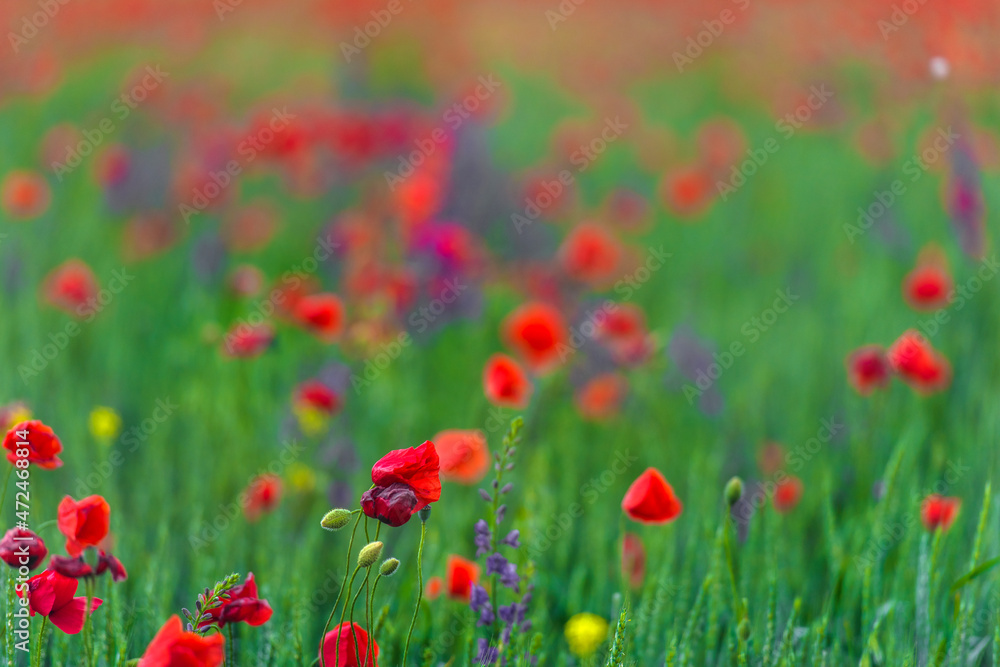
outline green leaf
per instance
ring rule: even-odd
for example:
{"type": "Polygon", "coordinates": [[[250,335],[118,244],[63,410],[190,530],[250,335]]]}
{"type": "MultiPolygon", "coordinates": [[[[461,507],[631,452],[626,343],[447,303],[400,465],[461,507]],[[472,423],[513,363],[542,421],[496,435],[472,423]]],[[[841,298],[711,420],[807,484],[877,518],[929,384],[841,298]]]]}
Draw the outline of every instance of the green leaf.
{"type": "Polygon", "coordinates": [[[955,581],[949,589],[952,594],[980,575],[996,566],[1000,561],[1000,556],[984,562],[955,581]]]}

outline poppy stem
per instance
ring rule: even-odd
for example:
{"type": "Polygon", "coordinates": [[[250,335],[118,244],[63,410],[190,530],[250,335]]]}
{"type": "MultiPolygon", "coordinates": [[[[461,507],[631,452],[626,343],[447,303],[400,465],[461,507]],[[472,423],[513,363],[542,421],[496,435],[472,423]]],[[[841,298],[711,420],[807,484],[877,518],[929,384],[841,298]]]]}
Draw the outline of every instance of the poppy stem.
{"type": "Polygon", "coordinates": [[[87,655],[87,665],[93,665],[93,650],[91,632],[91,620],[94,582],[92,577],[85,578],[86,584],[87,599],[84,614],[84,638],[85,648],[87,655]]]}
{"type": "MultiPolygon", "coordinates": [[[[351,603],[351,611],[349,617],[349,621],[354,642],[355,655],[356,659],[356,664],[364,667],[367,662],[367,656],[365,663],[362,663],[357,638],[356,627],[353,620],[354,610],[358,599],[367,586],[369,581],[371,570],[371,566],[366,568],[366,575],[364,585],[360,586],[351,603]]],[[[367,640],[366,642],[366,651],[367,649],[367,640]]]]}
{"type": "Polygon", "coordinates": [[[225,664],[229,667],[235,667],[235,662],[233,661],[234,655],[234,648],[233,631],[232,622],[228,626],[228,659],[225,664]]]}
{"type": "MultiPolygon", "coordinates": [[[[368,639],[366,645],[369,656],[374,656],[374,649],[375,643],[374,639],[373,614],[373,605],[375,589],[377,586],[378,581],[381,576],[381,568],[370,591],[367,590],[368,581],[366,577],[366,623],[368,630],[368,639]]],[[[375,540],[378,541],[381,527],[381,521],[376,524],[375,540]]]]}
{"type": "Polygon", "coordinates": [[[39,633],[36,654],[33,663],[36,667],[41,667],[41,663],[42,651],[44,643],[45,632],[47,628],[48,617],[44,616],[42,621],[39,633]]]}
{"type": "Polygon", "coordinates": [[[6,476],[3,488],[2,495],[0,495],[0,512],[5,504],[6,495],[8,486],[15,467],[13,463],[9,468],[6,476]]]}
{"type": "Polygon", "coordinates": [[[418,549],[417,565],[418,583],[418,594],[414,614],[411,621],[404,650],[403,660],[401,667],[405,667],[408,653],[408,649],[411,639],[413,630],[418,616],[420,603],[422,598],[423,587],[422,576],[422,553],[426,529],[426,525],[422,520],[421,525],[421,536],[418,549]]]}
{"type": "Polygon", "coordinates": [[[353,547],[353,543],[362,515],[360,512],[355,522],[348,548],[346,557],[344,578],[342,582],[338,597],[331,611],[320,638],[319,645],[319,660],[321,667],[326,667],[324,651],[324,641],[337,608],[343,595],[347,581],[347,573],[350,567],[350,558],[353,547]]]}

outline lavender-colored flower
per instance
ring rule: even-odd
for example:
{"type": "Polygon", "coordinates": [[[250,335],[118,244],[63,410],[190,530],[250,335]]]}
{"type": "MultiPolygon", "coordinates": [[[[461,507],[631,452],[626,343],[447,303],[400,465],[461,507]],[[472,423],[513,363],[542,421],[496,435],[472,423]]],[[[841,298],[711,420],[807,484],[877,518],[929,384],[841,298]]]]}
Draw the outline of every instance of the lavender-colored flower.
{"type": "Polygon", "coordinates": [[[488,640],[484,638],[480,638],[478,641],[478,652],[475,660],[477,665],[489,665],[497,663],[499,652],[498,648],[490,645],[488,640]]]}
{"type": "Polygon", "coordinates": [[[474,611],[478,611],[485,605],[489,605],[489,595],[485,588],[477,584],[471,584],[470,601],[470,608],[474,611]]]}
{"type": "Polygon", "coordinates": [[[514,529],[507,534],[507,536],[502,539],[501,542],[513,548],[520,548],[519,535],[519,529],[514,529]]]}
{"type": "Polygon", "coordinates": [[[492,502],[492,498],[488,492],[484,489],[480,488],[479,490],[479,494],[482,499],[487,502],[492,502]]]}
{"type": "Polygon", "coordinates": [[[476,555],[477,558],[490,552],[492,533],[485,520],[481,519],[475,525],[475,535],[474,542],[477,548],[476,555]]]}
{"type": "Polygon", "coordinates": [[[501,605],[498,609],[498,615],[501,620],[508,625],[512,625],[516,623],[517,613],[519,604],[515,603],[508,605],[501,605]]]}
{"type": "Polygon", "coordinates": [[[497,509],[495,521],[498,526],[503,520],[505,516],[506,510],[506,505],[500,505],[497,509]]]}
{"type": "Polygon", "coordinates": [[[500,580],[501,584],[512,590],[517,590],[520,583],[520,578],[517,572],[517,568],[516,564],[508,563],[500,574],[501,574],[500,580]]]}
{"type": "Polygon", "coordinates": [[[487,575],[502,574],[508,564],[507,558],[497,551],[487,558],[487,575]]]}

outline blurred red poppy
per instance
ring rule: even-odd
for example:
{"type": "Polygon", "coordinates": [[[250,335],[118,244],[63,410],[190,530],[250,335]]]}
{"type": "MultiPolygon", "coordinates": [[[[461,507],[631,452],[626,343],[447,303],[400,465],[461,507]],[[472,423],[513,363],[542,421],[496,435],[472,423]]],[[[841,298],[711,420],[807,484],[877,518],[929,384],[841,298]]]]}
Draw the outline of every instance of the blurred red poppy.
{"type": "Polygon", "coordinates": [[[327,385],[317,380],[309,380],[300,384],[296,390],[294,401],[297,407],[313,409],[328,415],[338,413],[343,403],[340,395],[327,385]]]}
{"type": "Polygon", "coordinates": [[[272,609],[267,601],[258,598],[258,592],[252,571],[244,582],[228,590],[226,594],[230,597],[221,606],[208,610],[205,620],[199,624],[199,630],[203,630],[209,627],[214,621],[221,629],[228,623],[244,622],[252,626],[258,626],[267,622],[272,617],[272,609]]]}
{"type": "Polygon", "coordinates": [[[77,501],[66,495],[57,508],[58,516],[57,522],[59,531],[67,538],[66,549],[70,556],[79,556],[85,548],[98,545],[108,534],[110,517],[110,508],[106,500],[101,495],[92,495],[77,501]]]}
{"type": "Polygon", "coordinates": [[[950,528],[957,516],[961,505],[961,499],[954,497],[944,497],[937,494],[933,494],[925,498],[921,506],[921,520],[925,528],[929,531],[941,530],[946,531],[950,528]]]}
{"type": "Polygon", "coordinates": [[[324,342],[333,342],[339,338],[344,328],[344,309],[343,304],[339,297],[330,293],[321,293],[303,297],[295,306],[295,317],[297,322],[313,333],[324,342]]]}
{"type": "Polygon", "coordinates": [[[262,271],[256,266],[249,264],[244,264],[236,267],[228,277],[228,285],[233,294],[239,297],[250,297],[260,293],[264,285],[265,277],[262,271]]]}
{"type": "Polygon", "coordinates": [[[439,457],[441,477],[446,480],[455,481],[464,484],[475,484],[483,479],[490,467],[491,459],[485,435],[479,430],[450,429],[440,432],[434,436],[433,441],[439,457]]]}
{"type": "Polygon", "coordinates": [[[565,239],[559,250],[558,258],[563,269],[570,278],[595,287],[601,287],[614,280],[622,259],[623,251],[620,243],[617,238],[601,226],[591,223],[583,223],[574,228],[565,239]]]}
{"type": "Polygon", "coordinates": [[[0,185],[0,205],[7,216],[15,221],[26,221],[37,217],[48,209],[51,198],[51,191],[47,182],[43,177],[35,172],[26,170],[18,170],[7,173],[0,185]]]}
{"type": "MultiPolygon", "coordinates": [[[[82,630],[87,610],[87,597],[74,597],[78,587],[78,580],[60,574],[52,570],[45,571],[28,579],[26,593],[20,585],[16,589],[19,597],[27,596],[30,615],[38,614],[46,617],[57,627],[67,634],[77,634],[82,630]]],[[[89,610],[91,614],[103,603],[102,599],[93,597],[89,610]]]]}
{"type": "Polygon", "coordinates": [[[676,215],[687,218],[696,217],[704,213],[711,203],[712,199],[712,185],[708,172],[698,167],[688,167],[679,169],[667,174],[663,179],[661,192],[668,209],[676,215]]]}
{"type": "Polygon", "coordinates": [[[30,571],[38,567],[45,558],[48,553],[47,549],[42,538],[29,529],[16,527],[8,530],[0,541],[0,559],[8,565],[15,568],[25,566],[30,571]]]}
{"type": "Polygon", "coordinates": [[[472,585],[479,582],[480,568],[476,563],[456,555],[450,555],[447,561],[446,570],[447,594],[449,598],[461,600],[468,602],[471,595],[472,585]]]}
{"type": "Polygon", "coordinates": [[[651,524],[660,524],[667,523],[677,518],[682,513],[682,505],[671,486],[657,469],[651,467],[646,470],[631,484],[622,501],[622,507],[628,517],[637,522],[651,524]]]}
{"type": "Polygon", "coordinates": [[[251,481],[246,491],[246,501],[244,507],[244,513],[247,519],[252,522],[257,520],[261,516],[274,510],[280,502],[283,486],[280,478],[271,474],[264,474],[256,477],[251,481]]]}
{"type": "Polygon", "coordinates": [[[628,387],[627,380],[621,374],[612,372],[599,375],[589,380],[575,395],[575,404],[582,417],[587,420],[598,421],[606,420],[618,414],[622,403],[627,393],[628,387]]]}
{"type": "Polygon", "coordinates": [[[219,632],[204,637],[195,632],[185,632],[178,615],[172,615],[156,634],[138,663],[138,667],[217,667],[224,662],[224,636],[219,632]]]}
{"type": "Polygon", "coordinates": [[[369,655],[369,644],[367,632],[359,625],[355,623],[342,623],[325,635],[323,642],[322,662],[328,667],[336,665],[340,667],[378,667],[377,662],[379,651],[378,643],[374,643],[374,650],[369,655]]]}
{"type": "Polygon", "coordinates": [[[252,358],[260,355],[270,347],[274,340],[274,329],[268,324],[262,324],[254,326],[243,323],[236,323],[224,337],[222,343],[223,353],[227,356],[235,358],[252,358]]]}
{"type": "Polygon", "coordinates": [[[890,365],[903,380],[920,393],[932,393],[947,388],[951,380],[951,367],[948,361],[930,345],[926,338],[919,332],[911,329],[903,333],[888,350],[887,357],[890,365]]]}
{"type": "Polygon", "coordinates": [[[776,511],[783,513],[790,511],[797,505],[801,498],[803,491],[803,484],[799,478],[792,476],[777,483],[772,501],[776,511]]]}
{"type": "Polygon", "coordinates": [[[88,265],[79,259],[70,259],[52,270],[44,280],[42,284],[42,293],[45,301],[50,305],[78,318],[83,317],[82,310],[97,297],[99,288],[96,278],[88,265]]]}
{"type": "Polygon", "coordinates": [[[642,364],[654,349],[646,325],[645,312],[638,306],[631,303],[622,303],[611,309],[606,309],[605,317],[597,323],[596,337],[612,354],[619,363],[630,365],[642,364]]]}
{"type": "Polygon", "coordinates": [[[434,576],[429,578],[426,584],[424,597],[428,600],[434,600],[439,596],[443,588],[443,582],[441,577],[434,576]]]}
{"type": "Polygon", "coordinates": [[[903,295],[908,304],[917,311],[933,311],[948,305],[953,287],[953,282],[949,272],[946,258],[943,252],[937,246],[930,246],[922,251],[918,258],[916,267],[905,277],[903,284],[903,295]]]}
{"type": "Polygon", "coordinates": [[[7,460],[13,464],[20,458],[26,458],[17,454],[25,454],[29,463],[33,463],[44,469],[54,469],[62,466],[63,462],[57,456],[62,450],[61,440],[54,434],[52,429],[37,419],[16,423],[6,434],[3,443],[3,447],[7,452],[7,460]]]}
{"type": "Polygon", "coordinates": [[[866,345],[850,353],[845,360],[850,384],[860,395],[867,396],[877,389],[882,389],[888,386],[891,375],[891,370],[884,349],[877,345],[866,345]]]}
{"type": "Polygon", "coordinates": [[[559,363],[568,339],[568,329],[560,312],[553,306],[539,302],[532,302],[523,305],[510,314],[502,323],[502,336],[506,344],[517,352],[535,373],[543,373],[550,370],[559,363]]]}
{"type": "Polygon", "coordinates": [[[507,355],[498,353],[488,359],[484,368],[483,377],[484,392],[488,400],[497,406],[518,409],[523,409],[528,405],[533,391],[533,387],[524,370],[519,363],[507,355]]]}
{"type": "Polygon", "coordinates": [[[646,552],[641,539],[638,535],[631,533],[626,533],[623,540],[622,557],[621,565],[624,578],[632,589],[639,589],[642,585],[646,570],[646,552]]]}

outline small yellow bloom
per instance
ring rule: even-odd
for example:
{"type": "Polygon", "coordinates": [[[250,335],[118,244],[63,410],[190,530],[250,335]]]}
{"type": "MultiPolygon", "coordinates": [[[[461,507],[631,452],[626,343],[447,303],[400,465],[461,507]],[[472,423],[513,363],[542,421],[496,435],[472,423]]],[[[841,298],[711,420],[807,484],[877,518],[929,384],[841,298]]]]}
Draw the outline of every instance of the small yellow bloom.
{"type": "Polygon", "coordinates": [[[32,417],[32,412],[24,403],[16,402],[0,408],[0,414],[2,414],[6,423],[3,425],[4,431],[8,431],[21,422],[30,420],[32,417]]]}
{"type": "Polygon", "coordinates": [[[122,422],[121,418],[116,411],[111,408],[102,406],[99,406],[94,408],[90,414],[89,421],[89,428],[91,433],[94,438],[100,441],[107,442],[116,438],[121,431],[122,426],[122,422]]]}
{"type": "Polygon", "coordinates": [[[315,472],[307,465],[300,463],[293,463],[288,467],[287,477],[289,484],[295,491],[304,493],[313,491],[316,487],[317,482],[315,472]]]}
{"type": "Polygon", "coordinates": [[[565,636],[571,652],[578,657],[585,658],[595,653],[604,642],[607,636],[609,625],[605,619],[590,613],[579,613],[570,618],[565,627],[565,636]]]}
{"type": "Polygon", "coordinates": [[[310,437],[314,437],[325,433],[329,425],[329,417],[322,411],[312,407],[303,405],[297,405],[292,409],[297,418],[299,426],[304,435],[310,437]]]}

